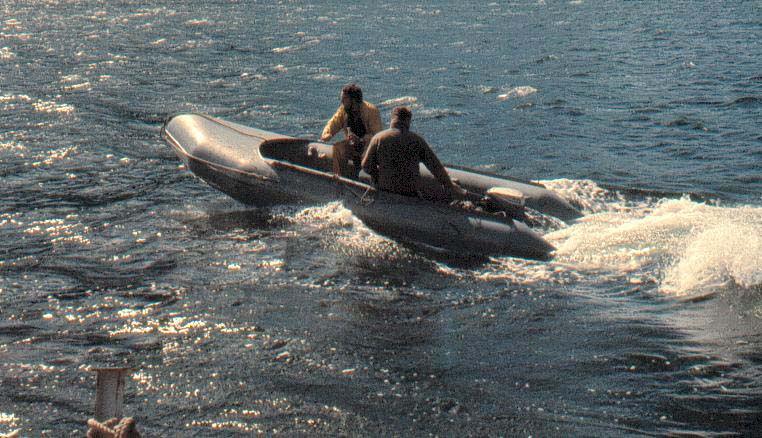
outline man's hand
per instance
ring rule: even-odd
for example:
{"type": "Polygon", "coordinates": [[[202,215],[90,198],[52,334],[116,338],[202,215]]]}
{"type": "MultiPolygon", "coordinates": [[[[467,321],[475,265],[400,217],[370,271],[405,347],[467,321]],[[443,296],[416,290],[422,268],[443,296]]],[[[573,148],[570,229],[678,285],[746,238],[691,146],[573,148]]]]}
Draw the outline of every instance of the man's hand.
{"type": "Polygon", "coordinates": [[[357,135],[350,131],[349,130],[347,137],[351,145],[356,145],[361,143],[361,138],[357,136],[357,135]]]}

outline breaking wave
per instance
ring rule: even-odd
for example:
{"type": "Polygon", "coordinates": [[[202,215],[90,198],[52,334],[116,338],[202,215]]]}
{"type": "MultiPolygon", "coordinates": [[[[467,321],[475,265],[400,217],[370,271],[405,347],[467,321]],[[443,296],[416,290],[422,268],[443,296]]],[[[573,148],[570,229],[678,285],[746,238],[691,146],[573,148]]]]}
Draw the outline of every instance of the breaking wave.
{"type": "Polygon", "coordinates": [[[520,87],[515,87],[509,90],[505,93],[498,95],[497,98],[499,100],[507,100],[513,98],[522,98],[537,93],[538,90],[536,88],[529,86],[518,86],[520,87]]]}
{"type": "Polygon", "coordinates": [[[417,103],[418,101],[417,97],[411,96],[404,96],[390,99],[384,101],[379,104],[381,106],[390,106],[405,105],[409,105],[417,103]]]}

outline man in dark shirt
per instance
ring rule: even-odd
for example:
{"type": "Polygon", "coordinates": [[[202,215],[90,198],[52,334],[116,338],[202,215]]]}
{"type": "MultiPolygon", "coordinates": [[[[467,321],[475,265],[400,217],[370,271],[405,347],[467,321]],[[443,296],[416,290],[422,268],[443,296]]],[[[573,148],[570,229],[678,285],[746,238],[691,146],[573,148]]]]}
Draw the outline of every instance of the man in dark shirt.
{"type": "Polygon", "coordinates": [[[412,118],[412,112],[406,107],[397,107],[392,110],[390,128],[380,132],[372,138],[363,157],[362,164],[363,169],[371,176],[376,187],[382,190],[408,196],[418,196],[418,182],[420,177],[419,164],[423,163],[441,184],[451,191],[454,196],[461,197],[465,195],[465,191],[452,181],[441,163],[425,140],[417,134],[409,130],[412,118]]]}

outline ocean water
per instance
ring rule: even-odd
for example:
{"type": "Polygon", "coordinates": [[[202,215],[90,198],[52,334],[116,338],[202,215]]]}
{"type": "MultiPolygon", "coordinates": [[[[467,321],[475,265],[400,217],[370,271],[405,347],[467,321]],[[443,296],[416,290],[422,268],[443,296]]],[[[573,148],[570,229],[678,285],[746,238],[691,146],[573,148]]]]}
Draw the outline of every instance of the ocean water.
{"type": "Polygon", "coordinates": [[[427,2],[419,3],[308,1],[2,1],[0,7],[0,435],[18,430],[21,436],[84,436],[86,419],[92,417],[96,366],[127,366],[135,370],[127,384],[125,407],[145,436],[676,436],[759,435],[762,427],[762,60],[762,2],[602,1],[427,2]],[[360,83],[368,100],[379,104],[385,121],[394,105],[405,103],[414,110],[413,129],[426,137],[444,162],[540,181],[585,211],[584,219],[539,230],[559,249],[551,263],[499,257],[477,263],[416,252],[370,231],[339,204],[245,208],[193,177],[160,139],[160,126],[171,113],[195,111],[294,136],[315,138],[336,107],[342,84],[360,83]]]}

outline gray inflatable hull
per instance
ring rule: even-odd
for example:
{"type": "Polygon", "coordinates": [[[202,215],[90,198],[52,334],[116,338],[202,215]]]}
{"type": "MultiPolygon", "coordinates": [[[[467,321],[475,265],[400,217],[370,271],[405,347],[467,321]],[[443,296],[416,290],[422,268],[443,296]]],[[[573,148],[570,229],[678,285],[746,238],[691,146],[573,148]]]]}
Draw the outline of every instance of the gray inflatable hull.
{"type": "MultiPolygon", "coordinates": [[[[467,255],[505,255],[547,260],[554,248],[523,222],[507,217],[454,207],[436,200],[447,196],[429,173],[422,168],[422,195],[429,200],[376,191],[368,184],[339,177],[331,173],[331,145],[293,138],[197,114],[181,114],[169,119],[162,130],[162,136],[192,172],[212,186],[243,203],[253,205],[271,205],[287,203],[318,204],[339,200],[369,227],[380,233],[396,239],[424,244],[467,255]]],[[[448,168],[448,173],[470,192],[483,193],[491,187],[509,187],[524,193],[527,206],[566,221],[580,216],[579,212],[555,194],[537,185],[459,169],[448,168]]]]}

